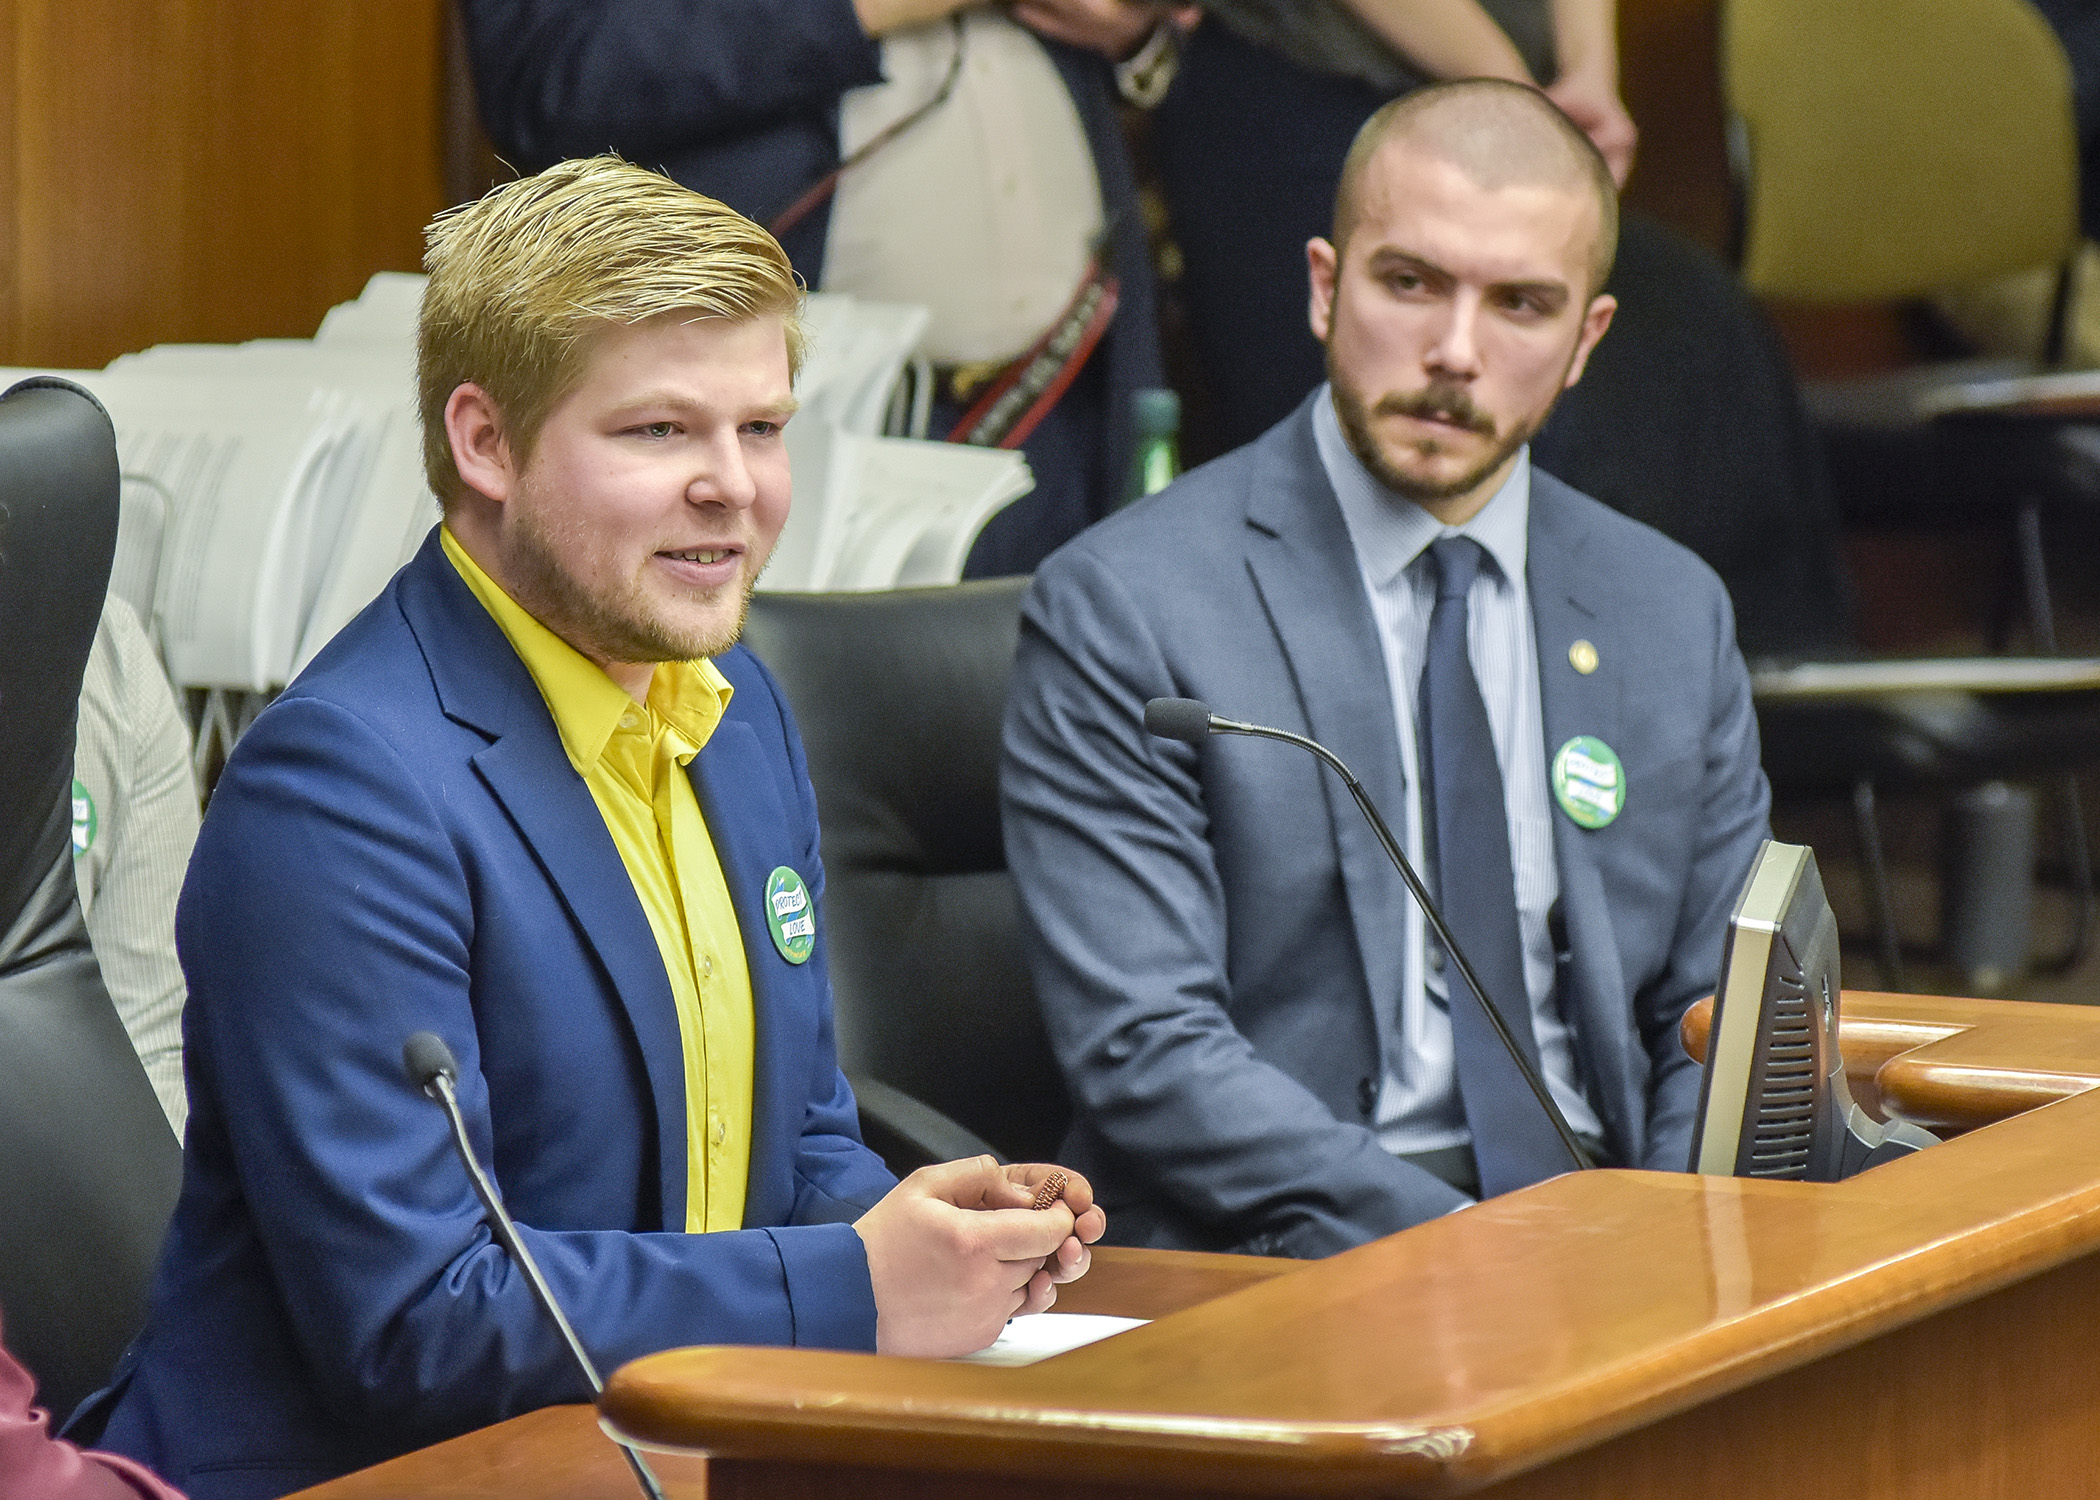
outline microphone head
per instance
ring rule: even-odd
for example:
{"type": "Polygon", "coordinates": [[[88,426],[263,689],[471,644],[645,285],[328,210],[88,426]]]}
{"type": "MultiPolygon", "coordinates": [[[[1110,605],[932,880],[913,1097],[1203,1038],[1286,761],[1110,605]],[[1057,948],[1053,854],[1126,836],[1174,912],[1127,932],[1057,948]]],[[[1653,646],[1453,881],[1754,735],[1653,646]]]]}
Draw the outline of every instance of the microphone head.
{"type": "Polygon", "coordinates": [[[1211,713],[1205,703],[1194,699],[1161,697],[1149,700],[1144,711],[1144,723],[1148,732],[1154,736],[1197,744],[1210,734],[1211,713]]]}
{"type": "Polygon", "coordinates": [[[422,1092],[430,1093],[439,1076],[456,1082],[457,1064],[454,1055],[442,1038],[430,1031],[419,1031],[408,1038],[403,1047],[403,1060],[410,1081],[422,1092]]]}

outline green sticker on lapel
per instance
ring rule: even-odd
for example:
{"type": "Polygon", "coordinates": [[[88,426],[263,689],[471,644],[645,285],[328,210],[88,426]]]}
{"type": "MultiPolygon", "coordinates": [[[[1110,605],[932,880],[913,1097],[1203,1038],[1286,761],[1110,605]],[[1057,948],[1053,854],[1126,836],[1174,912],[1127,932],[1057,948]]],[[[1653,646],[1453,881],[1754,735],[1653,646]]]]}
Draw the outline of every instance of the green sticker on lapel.
{"type": "Polygon", "coordinates": [[[815,946],[816,914],[806,885],[793,869],[783,866],[774,869],[769,876],[765,894],[766,917],[775,947],[788,962],[799,965],[807,961],[815,946]]]}
{"type": "Polygon", "coordinates": [[[76,778],[72,781],[71,798],[71,840],[73,856],[77,859],[91,848],[98,830],[98,819],[92,796],[82,782],[76,778]]]}
{"type": "Polygon", "coordinates": [[[1592,736],[1582,735],[1571,738],[1559,748],[1551,763],[1550,778],[1554,796],[1565,813],[1583,828],[1598,829],[1612,822],[1623,808],[1627,789],[1625,773],[1618,756],[1605,742],[1592,736]]]}

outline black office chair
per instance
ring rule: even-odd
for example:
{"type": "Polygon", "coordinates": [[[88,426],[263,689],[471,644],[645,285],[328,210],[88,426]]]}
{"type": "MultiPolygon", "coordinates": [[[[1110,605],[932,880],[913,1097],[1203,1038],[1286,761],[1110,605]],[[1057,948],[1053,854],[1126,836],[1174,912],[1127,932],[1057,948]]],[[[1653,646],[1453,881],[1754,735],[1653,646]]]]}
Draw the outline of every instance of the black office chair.
{"type": "Polygon", "coordinates": [[[70,841],[76,705],[115,550],[120,476],[110,420],[91,395],[64,381],[32,378],[0,396],[0,698],[0,1302],[8,1345],[38,1377],[42,1401],[61,1415],[104,1381],[143,1320],[152,1269],[180,1187],[181,1151],[101,979],[76,894],[70,841]]]}
{"type": "Polygon", "coordinates": [[[1043,1028],[1022,948],[1016,895],[1005,865],[997,799],[1000,728],[1026,579],[1002,579],[941,588],[855,594],[760,594],[754,599],[745,640],[778,676],[798,718],[819,803],[828,887],[824,903],[842,1064],[855,1084],[868,1141],[896,1170],[991,1149],[1012,1160],[1050,1160],[1062,1137],[1069,1109],[1043,1028]]]}

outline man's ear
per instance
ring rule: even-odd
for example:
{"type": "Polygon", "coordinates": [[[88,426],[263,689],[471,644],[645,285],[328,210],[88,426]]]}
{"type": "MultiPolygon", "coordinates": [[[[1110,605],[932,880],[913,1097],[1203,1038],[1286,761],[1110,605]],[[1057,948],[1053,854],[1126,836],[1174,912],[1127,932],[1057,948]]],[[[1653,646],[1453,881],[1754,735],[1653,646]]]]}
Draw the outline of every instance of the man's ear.
{"type": "Polygon", "coordinates": [[[1564,389],[1571,388],[1579,381],[1586,367],[1588,358],[1609,327],[1618,306],[1616,299],[1608,294],[1600,294],[1591,300],[1585,314],[1577,348],[1564,382],[1564,389]]]}
{"type": "Polygon", "coordinates": [[[1323,344],[1327,344],[1332,328],[1334,297],[1339,270],[1337,249],[1327,239],[1317,236],[1307,241],[1306,250],[1309,278],[1309,324],[1316,339],[1323,344]]]}
{"type": "Polygon", "coordinates": [[[506,501],[514,489],[518,478],[499,410],[485,391],[475,383],[462,383],[450,394],[444,412],[445,428],[454,464],[464,484],[476,493],[498,503],[506,501]]]}

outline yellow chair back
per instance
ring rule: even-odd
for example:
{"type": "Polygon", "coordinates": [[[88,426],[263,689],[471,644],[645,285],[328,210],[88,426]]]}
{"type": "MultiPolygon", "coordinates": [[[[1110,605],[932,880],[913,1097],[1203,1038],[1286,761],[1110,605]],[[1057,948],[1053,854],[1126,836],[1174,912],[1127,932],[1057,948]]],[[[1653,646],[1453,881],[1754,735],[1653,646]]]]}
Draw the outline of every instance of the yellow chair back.
{"type": "Polygon", "coordinates": [[[1743,278],[1760,294],[1814,300],[1873,300],[1915,296],[1955,282],[2060,262],[2077,237],[2077,158],[2069,66],[2055,35],[2026,0],[1725,0],[1722,33],[1724,87],[1738,134],[1744,195],[1743,278]]]}

